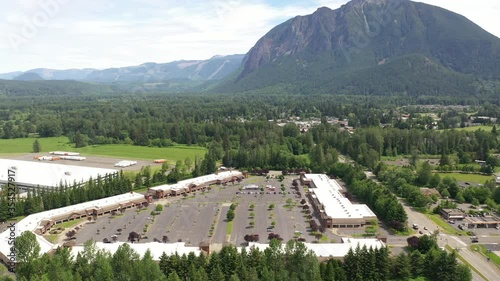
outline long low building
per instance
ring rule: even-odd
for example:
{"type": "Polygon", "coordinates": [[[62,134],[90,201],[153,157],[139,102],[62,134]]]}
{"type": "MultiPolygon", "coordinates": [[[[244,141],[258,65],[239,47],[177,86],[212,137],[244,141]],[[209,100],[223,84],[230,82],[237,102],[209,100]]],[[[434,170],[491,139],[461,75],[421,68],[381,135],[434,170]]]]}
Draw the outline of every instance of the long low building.
{"type": "Polygon", "coordinates": [[[179,182],[175,184],[170,184],[153,187],[149,189],[148,193],[156,198],[161,198],[169,196],[176,196],[200,190],[205,190],[209,185],[218,184],[224,184],[233,181],[240,180],[243,178],[243,174],[238,171],[223,171],[217,173],[203,176],[191,179],[187,179],[179,182]]]}
{"type": "MultiPolygon", "coordinates": [[[[134,243],[120,242],[110,243],[96,242],[96,246],[98,249],[106,251],[111,253],[115,253],[120,246],[124,244],[128,244],[132,249],[142,257],[143,257],[147,250],[151,251],[152,259],[158,262],[163,253],[167,255],[173,255],[176,253],[181,256],[185,254],[187,255],[192,252],[198,256],[202,251],[200,247],[194,246],[186,246],[185,242],[167,243],[156,242],[140,243],[134,243]]],[[[79,252],[83,251],[84,247],[82,246],[75,246],[70,250],[75,258],[79,252]]]]}
{"type": "Polygon", "coordinates": [[[15,167],[16,183],[19,189],[26,191],[30,189],[42,188],[49,189],[57,187],[61,184],[72,186],[74,183],[79,184],[87,182],[90,178],[97,179],[99,176],[104,177],[107,175],[116,175],[119,170],[111,169],[107,169],[57,164],[4,159],[0,159],[0,187],[8,182],[8,172],[11,167],[15,167]]]}
{"type": "Polygon", "coordinates": [[[143,205],[148,202],[147,198],[142,194],[132,192],[83,203],[61,208],[46,211],[30,215],[15,224],[13,228],[7,230],[0,234],[0,256],[7,264],[10,260],[9,255],[11,251],[9,243],[9,237],[19,237],[24,231],[29,231],[34,233],[38,242],[41,247],[41,254],[48,252],[59,245],[53,244],[45,239],[42,235],[48,231],[53,226],[58,223],[82,218],[90,216],[94,217],[121,210],[134,207],[138,205],[143,205]]]}
{"type": "MultiPolygon", "coordinates": [[[[332,258],[341,259],[346,256],[350,249],[354,250],[358,247],[361,248],[365,247],[368,249],[378,249],[383,248],[387,245],[378,239],[368,239],[342,238],[341,243],[304,243],[305,247],[310,250],[319,258],[332,258]]],[[[193,252],[196,256],[203,252],[200,247],[194,246],[186,246],[184,242],[171,243],[149,242],[147,243],[128,243],[132,249],[142,257],[148,249],[150,250],[153,260],[158,261],[164,252],[167,255],[172,255],[176,253],[180,255],[187,254],[193,252]]],[[[126,244],[124,242],[106,243],[96,242],[96,247],[114,254],[120,245],[126,244]]],[[[248,249],[251,248],[255,248],[263,252],[270,244],[249,242],[248,246],[238,247],[236,248],[240,251],[244,248],[248,249]]],[[[76,246],[72,248],[72,254],[76,257],[79,252],[83,251],[83,246],[76,246]]],[[[282,248],[284,249],[287,243],[282,243],[282,248]]]]}
{"type": "MultiPolygon", "coordinates": [[[[10,236],[18,236],[25,231],[30,231],[36,234],[37,240],[41,246],[41,254],[47,252],[57,247],[57,245],[51,243],[45,239],[42,235],[47,232],[50,228],[56,224],[67,221],[92,216],[99,216],[150,202],[152,196],[132,192],[115,196],[56,209],[34,214],[27,217],[17,223],[11,235],[10,229],[0,234],[0,258],[7,262],[9,259],[10,247],[8,243],[10,236]]],[[[237,171],[227,171],[186,180],[172,185],[163,185],[149,189],[156,194],[161,193],[160,198],[169,195],[176,195],[197,190],[206,187],[211,184],[217,184],[239,179],[243,177],[242,173],[237,171]]],[[[49,164],[48,166],[57,166],[49,164]]],[[[7,167],[5,170],[7,175],[7,167]]],[[[19,183],[19,175],[17,175],[19,183]]],[[[18,167],[17,171],[21,170],[18,167]]],[[[7,162],[11,165],[13,163],[7,162]]]]}
{"type": "Polygon", "coordinates": [[[469,228],[493,228],[500,227],[500,217],[498,217],[494,215],[489,215],[487,216],[482,216],[470,217],[472,216],[465,217],[464,221],[464,225],[469,228]]]}
{"type": "MultiPolygon", "coordinates": [[[[377,239],[368,239],[346,238],[342,238],[341,243],[304,243],[307,249],[308,249],[315,253],[316,256],[320,258],[336,258],[340,259],[347,255],[350,249],[354,250],[358,247],[361,248],[365,247],[367,248],[378,249],[382,248],[386,246],[381,240],[377,239]]],[[[248,247],[255,247],[261,251],[263,251],[270,246],[268,244],[258,243],[254,243],[250,242],[248,247]]],[[[281,245],[284,247],[285,243],[281,245]]]]}
{"type": "Polygon", "coordinates": [[[322,225],[327,228],[357,228],[369,223],[377,217],[374,213],[366,204],[354,204],[347,198],[343,195],[341,186],[334,179],[330,179],[326,174],[304,174],[300,177],[302,182],[310,187],[308,196],[314,209],[319,215],[322,225]]]}

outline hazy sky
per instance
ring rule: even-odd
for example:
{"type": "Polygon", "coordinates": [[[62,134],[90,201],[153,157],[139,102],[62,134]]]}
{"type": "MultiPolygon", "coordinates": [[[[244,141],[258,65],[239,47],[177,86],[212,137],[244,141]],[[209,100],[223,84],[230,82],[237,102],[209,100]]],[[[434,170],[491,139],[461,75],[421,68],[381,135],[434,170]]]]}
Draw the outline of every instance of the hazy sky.
{"type": "MultiPolygon", "coordinates": [[[[78,68],[103,68],[135,65],[147,62],[166,62],[182,59],[206,59],[218,54],[223,55],[247,52],[259,38],[277,24],[297,15],[312,14],[319,6],[326,6],[334,9],[347,2],[346,0],[146,0],[1,0],[0,19],[0,73],[43,67],[59,69],[78,68]]],[[[442,7],[464,15],[494,35],[500,37],[500,0],[420,0],[426,3],[442,7]]]]}

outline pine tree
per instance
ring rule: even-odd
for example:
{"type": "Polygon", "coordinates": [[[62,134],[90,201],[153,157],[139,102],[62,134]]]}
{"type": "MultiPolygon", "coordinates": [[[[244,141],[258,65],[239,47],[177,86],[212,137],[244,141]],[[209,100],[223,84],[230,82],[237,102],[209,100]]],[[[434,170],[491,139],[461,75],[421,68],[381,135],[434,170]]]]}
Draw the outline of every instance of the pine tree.
{"type": "Polygon", "coordinates": [[[168,277],[167,281],[182,281],[182,280],[175,271],[171,273],[170,273],[168,277]]]}
{"type": "Polygon", "coordinates": [[[392,270],[392,278],[398,280],[408,280],[411,276],[411,267],[410,260],[407,254],[403,253],[400,253],[396,258],[393,263],[392,270]]]}
{"type": "Polygon", "coordinates": [[[35,141],[33,143],[33,151],[34,153],[38,153],[41,152],[42,149],[40,144],[38,140],[39,139],[35,139],[35,141]]]}
{"type": "Polygon", "coordinates": [[[209,277],[211,281],[218,281],[225,280],[225,276],[219,264],[217,264],[213,269],[212,267],[209,277]]]}
{"type": "Polygon", "coordinates": [[[415,250],[411,252],[410,257],[411,264],[412,278],[416,278],[423,275],[424,269],[424,258],[422,254],[417,250],[415,250]]]}

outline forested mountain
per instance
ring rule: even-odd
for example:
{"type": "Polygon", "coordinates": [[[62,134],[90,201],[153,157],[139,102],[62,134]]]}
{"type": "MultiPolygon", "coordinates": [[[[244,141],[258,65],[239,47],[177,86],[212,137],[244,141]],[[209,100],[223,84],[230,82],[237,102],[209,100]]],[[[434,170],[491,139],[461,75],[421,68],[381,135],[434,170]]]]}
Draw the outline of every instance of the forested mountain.
{"type": "Polygon", "coordinates": [[[14,78],[13,80],[24,81],[35,81],[44,80],[41,76],[36,73],[24,73],[14,78]]]}
{"type": "Polygon", "coordinates": [[[58,70],[41,68],[29,70],[25,72],[17,72],[0,74],[0,78],[6,79],[23,80],[75,80],[80,81],[109,83],[114,82],[139,83],[157,83],[169,81],[196,81],[219,80],[233,72],[240,66],[244,55],[238,55],[220,56],[215,56],[207,60],[184,60],[165,63],[146,63],[136,66],[116,68],[112,68],[100,70],[94,69],[78,69],[58,70]]]}
{"type": "Polygon", "coordinates": [[[4,73],[0,74],[0,79],[7,79],[9,80],[14,78],[24,73],[20,71],[16,71],[14,72],[4,73]]]}
{"type": "Polygon", "coordinates": [[[145,82],[154,83],[172,79],[205,80],[217,80],[222,78],[231,73],[240,66],[243,55],[234,55],[230,56],[215,56],[208,60],[184,60],[161,64],[153,63],[147,63],[137,66],[118,68],[112,68],[98,71],[94,71],[87,76],[84,80],[96,82],[145,82]]]}
{"type": "Polygon", "coordinates": [[[26,71],[25,74],[31,73],[35,73],[41,77],[45,80],[83,80],[92,72],[98,70],[89,68],[81,69],[73,69],[59,70],[42,68],[39,68],[26,71]]]}
{"type": "Polygon", "coordinates": [[[114,93],[118,91],[117,87],[106,85],[93,84],[75,81],[65,81],[61,80],[55,81],[26,81],[4,80],[0,80],[0,97],[16,97],[54,96],[75,96],[82,95],[103,94],[114,93]]]}
{"type": "Polygon", "coordinates": [[[246,54],[239,72],[229,78],[215,90],[222,91],[243,91],[287,85],[291,91],[302,93],[338,93],[383,95],[390,94],[423,95],[463,95],[475,94],[476,88],[475,81],[492,79],[496,80],[500,79],[500,39],[488,33],[472,22],[462,16],[438,7],[406,0],[354,0],[337,9],[321,8],[311,15],[295,17],[275,27],[259,40],[253,48],[246,54]]]}

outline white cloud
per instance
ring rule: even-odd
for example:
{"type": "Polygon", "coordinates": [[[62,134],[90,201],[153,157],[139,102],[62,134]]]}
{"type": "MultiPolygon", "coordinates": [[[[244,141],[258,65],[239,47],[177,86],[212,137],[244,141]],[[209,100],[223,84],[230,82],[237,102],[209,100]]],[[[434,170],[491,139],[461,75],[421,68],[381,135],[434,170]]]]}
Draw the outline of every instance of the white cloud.
{"type": "MultiPolygon", "coordinates": [[[[277,24],[297,15],[303,15],[311,13],[321,6],[337,8],[347,0],[310,0],[278,7],[267,4],[264,0],[247,1],[239,0],[192,0],[176,1],[154,0],[72,0],[61,6],[59,12],[52,17],[46,26],[38,28],[37,33],[17,50],[13,49],[6,35],[14,33],[18,35],[23,27],[23,17],[29,19],[36,13],[41,11],[36,0],[23,0],[15,4],[8,2],[0,13],[0,73],[4,72],[42,67],[62,69],[90,67],[101,68],[133,65],[145,62],[164,62],[181,59],[205,59],[217,54],[246,53],[260,37],[277,24]]],[[[422,0],[431,4],[442,5],[450,10],[459,9],[473,21],[487,9],[491,10],[476,22],[499,35],[495,29],[496,14],[487,0],[477,0],[484,2],[484,7],[473,7],[464,0],[422,0]]],[[[62,1],[60,0],[39,0],[43,1],[62,1]]]]}

